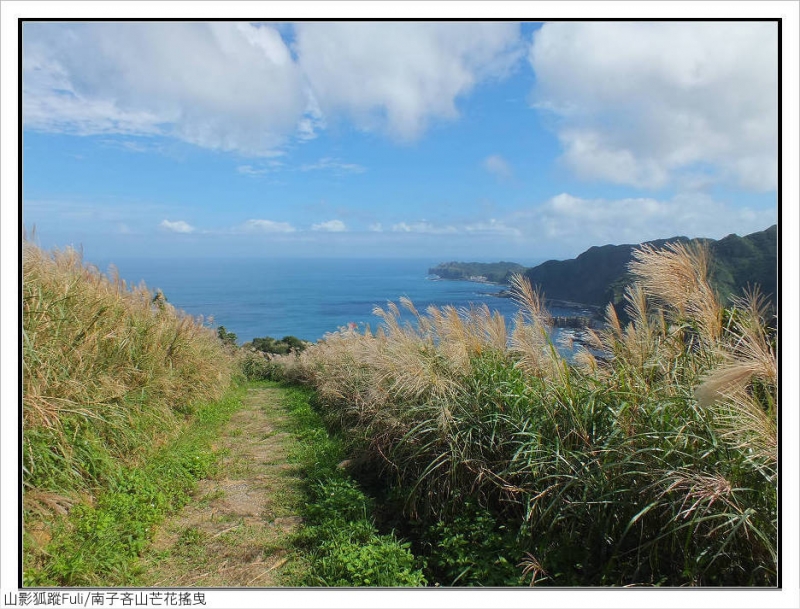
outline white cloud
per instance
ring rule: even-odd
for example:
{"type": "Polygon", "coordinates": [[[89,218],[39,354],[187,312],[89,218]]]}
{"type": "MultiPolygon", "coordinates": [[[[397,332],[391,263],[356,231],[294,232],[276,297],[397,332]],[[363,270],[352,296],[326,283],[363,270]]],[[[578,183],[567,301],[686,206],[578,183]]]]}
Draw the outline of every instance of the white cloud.
{"type": "Polygon", "coordinates": [[[338,174],[351,173],[362,173],[366,171],[366,168],[360,165],[351,163],[344,163],[336,159],[328,157],[325,157],[312,164],[305,164],[300,167],[301,171],[327,170],[331,170],[338,174]]]}
{"type": "Polygon", "coordinates": [[[336,232],[343,232],[347,230],[346,225],[340,220],[331,220],[328,221],[312,225],[311,230],[315,231],[336,232]]]}
{"type": "Polygon", "coordinates": [[[484,159],[483,164],[484,169],[496,177],[501,180],[506,180],[512,177],[513,173],[511,168],[507,161],[500,155],[490,155],[484,159]]]}
{"type": "Polygon", "coordinates": [[[296,37],[295,47],[300,65],[314,92],[322,112],[327,115],[342,113],[350,117],[361,129],[386,131],[399,140],[413,140],[423,133],[431,119],[453,119],[457,117],[456,98],[467,93],[483,79],[504,77],[520,56],[519,24],[504,22],[462,23],[422,22],[303,22],[295,25],[296,37]]]}
{"type": "Polygon", "coordinates": [[[204,147],[257,155],[266,154],[281,144],[303,118],[307,101],[303,91],[303,77],[276,29],[270,26],[223,22],[78,22],[70,23],[24,23],[23,112],[26,128],[81,134],[115,133],[168,135],[204,147]]]}
{"type": "Polygon", "coordinates": [[[469,223],[437,225],[425,220],[410,223],[404,222],[393,224],[391,228],[391,232],[402,233],[417,233],[421,234],[450,235],[458,234],[467,235],[496,235],[517,236],[522,235],[518,229],[508,226],[502,221],[493,218],[486,221],[478,221],[469,223]]]}
{"type": "Polygon", "coordinates": [[[702,193],[683,194],[664,201],[651,198],[629,198],[613,200],[580,198],[563,192],[530,211],[519,213],[509,221],[520,227],[527,235],[540,241],[550,241],[560,244],[572,244],[582,250],[592,245],[630,243],[675,236],[719,238],[731,233],[742,235],[761,230],[777,221],[776,209],[759,210],[730,207],[702,193]]]}
{"type": "Polygon", "coordinates": [[[521,231],[515,227],[507,226],[505,222],[493,218],[487,221],[471,223],[466,225],[462,228],[465,232],[475,234],[491,234],[512,236],[517,237],[522,235],[521,231]]]}
{"type": "Polygon", "coordinates": [[[160,227],[164,229],[172,232],[188,234],[194,232],[195,228],[186,222],[181,220],[177,221],[170,221],[165,219],[160,223],[160,227]]]}
{"type": "Polygon", "coordinates": [[[23,115],[27,129],[85,135],[100,134],[155,135],[172,137],[206,148],[267,157],[293,138],[300,142],[312,139],[338,114],[353,118],[360,128],[385,130],[399,139],[409,140],[420,136],[432,118],[457,118],[456,99],[485,79],[504,77],[522,54],[518,23],[482,23],[302,22],[293,26],[231,22],[32,22],[24,24],[23,115]],[[297,40],[291,52],[278,31],[281,26],[297,40]]]}
{"type": "Polygon", "coordinates": [[[243,165],[236,168],[237,172],[244,175],[253,176],[263,175],[269,171],[269,169],[263,167],[259,168],[256,168],[250,165],[243,165]]]}
{"type": "Polygon", "coordinates": [[[458,229],[455,227],[450,225],[446,226],[436,226],[424,220],[423,221],[411,223],[401,222],[393,225],[391,230],[394,232],[409,233],[442,234],[448,234],[457,233],[458,229]]]}
{"type": "Polygon", "coordinates": [[[134,153],[140,153],[163,152],[162,146],[145,141],[141,138],[138,140],[116,139],[106,139],[101,141],[102,145],[107,147],[134,153]]]}
{"type": "Polygon", "coordinates": [[[369,231],[372,232],[383,232],[383,228],[381,223],[374,223],[369,226],[369,231]]]}
{"type": "Polygon", "coordinates": [[[564,22],[548,23],[535,33],[528,58],[536,74],[536,87],[533,93],[533,104],[542,111],[556,114],[558,135],[564,149],[563,161],[581,177],[647,188],[662,187],[678,177],[682,171],[705,166],[713,167],[716,179],[733,180],[753,190],[775,190],[777,178],[777,27],[775,23],[737,22],[564,22]]]}
{"type": "Polygon", "coordinates": [[[296,229],[290,224],[285,222],[278,222],[262,219],[249,219],[244,223],[242,228],[246,231],[251,232],[276,233],[288,233],[295,232],[296,229]]]}
{"type": "Polygon", "coordinates": [[[315,139],[318,131],[324,129],[326,126],[325,118],[314,95],[313,91],[308,88],[305,90],[308,101],[304,118],[298,123],[297,130],[297,136],[300,141],[309,141],[315,139]]]}
{"type": "Polygon", "coordinates": [[[259,166],[247,165],[238,166],[236,170],[239,174],[255,177],[274,172],[284,167],[284,163],[276,160],[268,160],[259,166]]]}

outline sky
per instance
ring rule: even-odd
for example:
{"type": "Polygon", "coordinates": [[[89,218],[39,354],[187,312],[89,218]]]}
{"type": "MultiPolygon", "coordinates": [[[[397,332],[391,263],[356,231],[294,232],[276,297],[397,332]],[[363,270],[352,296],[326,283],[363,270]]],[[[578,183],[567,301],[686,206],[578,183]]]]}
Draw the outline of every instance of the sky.
{"type": "Polygon", "coordinates": [[[23,226],[43,247],[82,247],[86,258],[159,257],[411,257],[528,262],[573,257],[593,245],[632,243],[678,235],[717,238],[760,231],[777,222],[778,110],[777,24],[773,22],[267,22],[54,22],[23,23],[23,226]]]}

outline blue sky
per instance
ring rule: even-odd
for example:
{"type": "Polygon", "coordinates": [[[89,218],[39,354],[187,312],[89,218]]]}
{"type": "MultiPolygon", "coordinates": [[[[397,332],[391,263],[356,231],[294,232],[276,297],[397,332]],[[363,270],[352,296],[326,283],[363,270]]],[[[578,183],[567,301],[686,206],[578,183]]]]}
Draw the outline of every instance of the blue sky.
{"type": "Polygon", "coordinates": [[[138,256],[287,256],[410,257],[532,261],[575,256],[592,245],[635,242],[678,235],[713,237],[759,231],[777,221],[777,26],[773,23],[606,22],[334,23],[30,23],[23,28],[23,223],[44,247],[82,246],[88,260],[138,256]]]}

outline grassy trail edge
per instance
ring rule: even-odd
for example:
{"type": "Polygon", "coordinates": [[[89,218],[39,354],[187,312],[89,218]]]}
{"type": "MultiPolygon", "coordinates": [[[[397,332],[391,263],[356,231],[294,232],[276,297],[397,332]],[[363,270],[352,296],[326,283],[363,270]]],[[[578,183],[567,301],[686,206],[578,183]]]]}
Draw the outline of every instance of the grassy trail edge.
{"type": "Polygon", "coordinates": [[[300,464],[305,476],[306,503],[302,510],[303,524],[294,537],[294,544],[308,561],[309,569],[288,585],[301,586],[366,587],[424,587],[427,583],[422,571],[425,565],[410,551],[411,543],[398,539],[394,533],[380,534],[375,524],[373,502],[340,464],[346,456],[344,440],[329,432],[321,415],[312,408],[313,391],[302,387],[270,381],[262,381],[257,385],[284,389],[284,405],[290,417],[291,430],[298,440],[289,458],[300,464]]]}
{"type": "Polygon", "coordinates": [[[121,466],[108,481],[107,486],[92,504],[83,503],[74,507],[67,516],[56,521],[52,528],[52,538],[42,550],[26,560],[23,576],[23,586],[111,586],[136,585],[140,569],[138,558],[151,540],[156,526],[167,516],[176,512],[188,502],[197,481],[211,474],[221,454],[211,447],[218,431],[241,406],[246,387],[235,387],[219,400],[200,405],[189,421],[172,441],[156,449],[140,466],[121,466]]]}

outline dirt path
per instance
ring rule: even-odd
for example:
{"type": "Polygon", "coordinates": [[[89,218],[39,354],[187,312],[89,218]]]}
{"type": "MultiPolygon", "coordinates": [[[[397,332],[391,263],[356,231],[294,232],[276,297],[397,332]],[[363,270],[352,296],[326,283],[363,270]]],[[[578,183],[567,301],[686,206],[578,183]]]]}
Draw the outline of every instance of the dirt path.
{"type": "Polygon", "coordinates": [[[301,497],[297,467],[287,462],[292,436],[286,430],[286,415],[280,404],[281,388],[251,388],[244,399],[244,407],[233,416],[220,435],[217,449],[224,452],[216,477],[199,482],[192,502],[179,513],[159,527],[151,550],[143,561],[143,585],[163,587],[193,586],[204,587],[270,587],[284,584],[286,577],[304,568],[289,546],[288,538],[301,522],[296,510],[301,497]]]}

